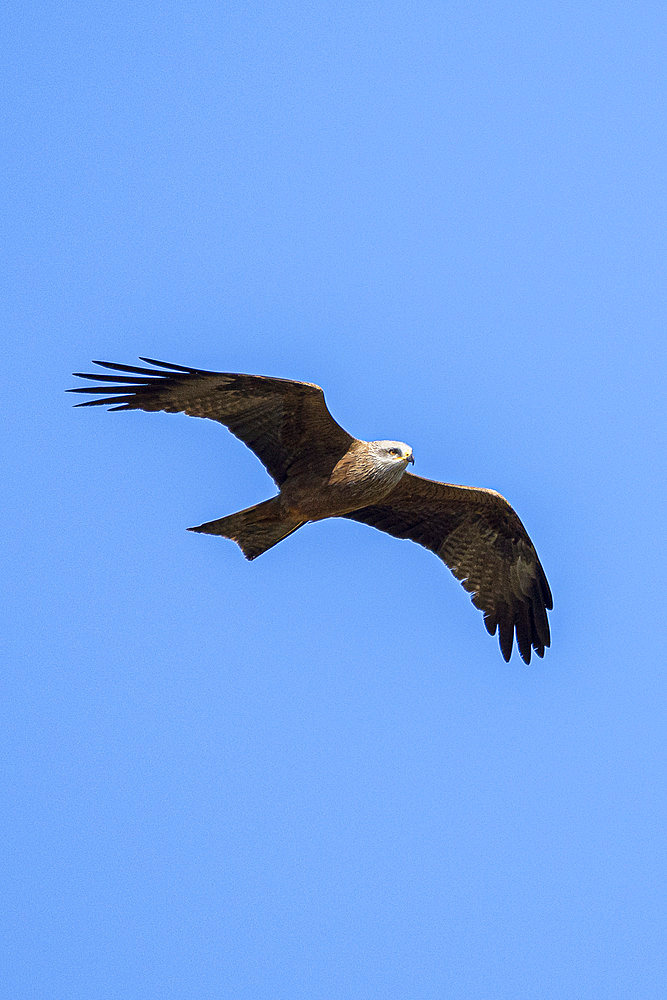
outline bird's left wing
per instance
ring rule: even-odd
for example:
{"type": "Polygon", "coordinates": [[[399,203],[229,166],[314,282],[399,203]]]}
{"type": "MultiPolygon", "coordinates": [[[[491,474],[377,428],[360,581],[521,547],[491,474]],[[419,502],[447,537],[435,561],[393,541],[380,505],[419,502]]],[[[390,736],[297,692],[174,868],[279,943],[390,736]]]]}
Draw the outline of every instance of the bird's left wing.
{"type": "Polygon", "coordinates": [[[289,476],[305,470],[331,469],[354,440],[334,419],[327,408],[322,389],[315,384],[246,374],[212,372],[141,358],[153,368],[138,367],[106,362],[93,362],[101,367],[125,374],[107,374],[75,373],[76,377],[100,381],[106,384],[91,387],[83,386],[69,391],[90,394],[102,394],[104,398],[88,400],[78,406],[107,405],[116,410],[139,409],[149,411],[183,412],[191,416],[213,419],[225,425],[256,454],[279,487],[289,476]]]}
{"type": "Polygon", "coordinates": [[[498,631],[501,651],[505,660],[509,662],[515,633],[520,655],[526,663],[530,662],[532,648],[541,658],[551,641],[546,610],[553,607],[552,595],[534,546],[515,511],[503,497],[493,491],[440,483],[406,473],[395,488],[381,504],[366,507],[350,513],[346,517],[368,524],[399,538],[411,539],[437,554],[471,595],[473,604],[483,612],[485,625],[491,635],[498,631]]]}

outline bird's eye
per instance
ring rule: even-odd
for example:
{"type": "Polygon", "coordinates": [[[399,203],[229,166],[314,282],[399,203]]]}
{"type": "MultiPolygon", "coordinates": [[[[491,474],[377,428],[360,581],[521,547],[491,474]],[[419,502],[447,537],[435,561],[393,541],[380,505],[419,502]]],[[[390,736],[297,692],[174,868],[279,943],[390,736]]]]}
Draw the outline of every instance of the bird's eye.
{"type": "Polygon", "coordinates": [[[396,456],[400,456],[400,450],[397,448],[389,448],[389,453],[396,456]]]}

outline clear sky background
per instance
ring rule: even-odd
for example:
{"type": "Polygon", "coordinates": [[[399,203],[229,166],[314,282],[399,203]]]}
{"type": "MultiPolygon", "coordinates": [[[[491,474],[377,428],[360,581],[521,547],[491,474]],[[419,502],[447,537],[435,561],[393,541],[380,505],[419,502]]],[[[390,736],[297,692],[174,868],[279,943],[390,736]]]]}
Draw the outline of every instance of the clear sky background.
{"type": "Polygon", "coordinates": [[[2,6],[2,253],[4,556],[2,583],[2,995],[14,998],[208,997],[235,1000],[639,999],[665,997],[665,640],[664,377],[665,300],[664,15],[661,4],[463,3],[39,3],[2,6]],[[333,415],[355,436],[406,440],[423,476],[498,489],[514,504],[535,542],[554,592],[553,645],[543,661],[506,663],[465,593],[437,558],[418,547],[345,520],[310,525],[251,565],[231,542],[184,530],[271,496],[273,485],[254,456],[221,427],[179,416],[73,409],[64,391],[93,358],[132,363],[142,354],[188,365],[311,380],[324,386],[333,415]]]}

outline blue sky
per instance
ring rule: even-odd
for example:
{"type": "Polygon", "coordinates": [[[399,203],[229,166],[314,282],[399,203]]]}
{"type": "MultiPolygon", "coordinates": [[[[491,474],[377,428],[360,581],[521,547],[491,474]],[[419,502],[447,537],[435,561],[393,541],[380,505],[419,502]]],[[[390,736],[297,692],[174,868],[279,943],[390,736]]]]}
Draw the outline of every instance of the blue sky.
{"type": "Polygon", "coordinates": [[[2,630],[3,994],[14,997],[383,998],[601,998],[662,998],[665,987],[664,373],[665,301],[664,13],[659,6],[501,3],[278,4],[42,3],[3,7],[3,264],[0,309],[5,334],[3,626],[2,630]],[[342,519],[307,527],[251,565],[231,542],[184,531],[270,496],[273,484],[252,454],[219,426],[172,415],[74,410],[63,391],[94,357],[132,364],[140,354],[204,368],[278,375],[321,383],[334,416],[358,437],[407,440],[422,476],[498,489],[513,503],[535,542],[554,592],[553,645],[542,661],[505,663],[464,592],[438,560],[418,547],[342,519]]]}

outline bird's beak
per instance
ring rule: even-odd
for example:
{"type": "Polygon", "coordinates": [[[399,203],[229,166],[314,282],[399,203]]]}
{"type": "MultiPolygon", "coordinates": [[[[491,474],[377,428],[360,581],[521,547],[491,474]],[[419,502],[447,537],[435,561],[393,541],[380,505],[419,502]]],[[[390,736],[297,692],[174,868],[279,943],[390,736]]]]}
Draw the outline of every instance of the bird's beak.
{"type": "Polygon", "coordinates": [[[409,464],[413,464],[414,466],[414,458],[412,453],[412,451],[407,459],[407,463],[409,464]]]}

